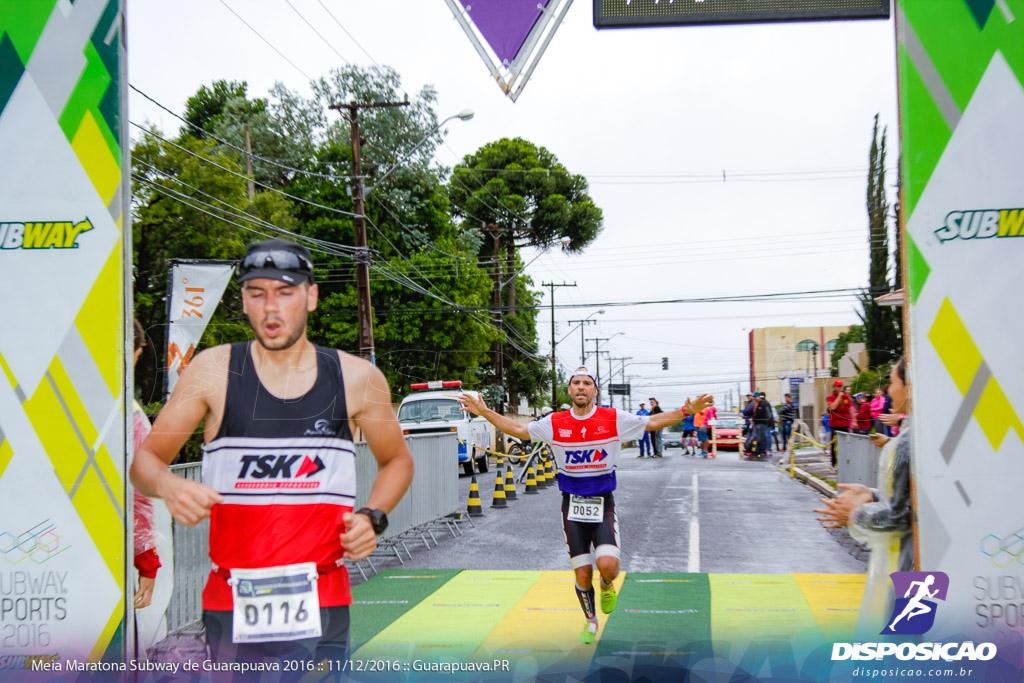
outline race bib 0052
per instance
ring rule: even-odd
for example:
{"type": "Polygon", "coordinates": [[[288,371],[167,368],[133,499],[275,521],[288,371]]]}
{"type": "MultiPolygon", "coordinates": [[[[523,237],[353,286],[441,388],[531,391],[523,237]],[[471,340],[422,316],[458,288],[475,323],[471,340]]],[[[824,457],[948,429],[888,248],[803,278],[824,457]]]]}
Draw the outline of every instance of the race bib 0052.
{"type": "Polygon", "coordinates": [[[599,523],[603,520],[604,498],[600,496],[592,497],[587,497],[576,495],[571,495],[570,498],[567,519],[571,521],[594,523],[599,523]]]}

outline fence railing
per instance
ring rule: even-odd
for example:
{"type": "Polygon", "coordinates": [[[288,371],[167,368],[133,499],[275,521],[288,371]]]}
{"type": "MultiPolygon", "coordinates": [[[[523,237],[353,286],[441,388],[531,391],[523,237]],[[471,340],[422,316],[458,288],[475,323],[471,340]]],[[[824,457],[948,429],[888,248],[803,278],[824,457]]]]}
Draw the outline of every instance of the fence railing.
{"type": "Polygon", "coordinates": [[[840,432],[835,432],[838,448],[837,475],[837,481],[844,483],[858,483],[870,487],[876,486],[879,449],[873,443],[868,436],[864,435],[840,432]]]}
{"type": "MultiPolygon", "coordinates": [[[[408,492],[389,515],[389,526],[378,543],[384,553],[401,555],[396,546],[400,544],[409,552],[403,541],[410,533],[430,535],[430,529],[436,526],[450,528],[452,524],[443,521],[458,510],[458,471],[456,434],[445,434],[406,436],[415,467],[415,476],[408,492]]],[[[177,633],[195,625],[202,618],[201,595],[211,567],[209,556],[209,520],[204,520],[198,526],[189,528],[174,521],[172,530],[174,555],[174,589],[167,612],[168,633],[177,633]]],[[[377,472],[376,460],[365,441],[355,444],[356,457],[357,496],[354,510],[362,507],[368,498],[377,472]]],[[[174,473],[190,480],[201,481],[201,463],[170,466],[174,473]]],[[[355,566],[362,574],[363,568],[355,566]]]]}

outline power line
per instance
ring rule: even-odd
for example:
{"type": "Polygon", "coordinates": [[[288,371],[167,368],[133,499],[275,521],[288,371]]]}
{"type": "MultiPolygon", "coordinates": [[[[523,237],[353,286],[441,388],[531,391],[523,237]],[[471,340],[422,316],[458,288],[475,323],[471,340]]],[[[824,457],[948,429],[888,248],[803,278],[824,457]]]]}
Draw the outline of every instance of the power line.
{"type": "Polygon", "coordinates": [[[340,28],[353,42],[376,66],[381,67],[374,59],[361,45],[355,38],[341,23],[329,9],[321,0],[316,0],[321,6],[340,28]]]}
{"type": "Polygon", "coordinates": [[[219,0],[223,6],[227,8],[232,14],[256,35],[266,44],[301,74],[309,81],[314,80],[272,44],[261,34],[247,22],[223,0],[219,0]]]}
{"type": "Polygon", "coordinates": [[[299,17],[346,65],[350,63],[349,62],[303,15],[299,11],[292,3],[290,0],[283,0],[299,17]]]}

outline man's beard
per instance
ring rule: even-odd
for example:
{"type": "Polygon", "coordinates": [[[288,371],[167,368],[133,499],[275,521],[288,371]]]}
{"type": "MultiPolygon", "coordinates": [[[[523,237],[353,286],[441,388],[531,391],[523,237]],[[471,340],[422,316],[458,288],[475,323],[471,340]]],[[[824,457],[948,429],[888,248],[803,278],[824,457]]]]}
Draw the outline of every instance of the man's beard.
{"type": "Polygon", "coordinates": [[[572,399],[574,406],[583,407],[589,406],[592,401],[591,397],[588,395],[574,395],[572,399]]]}
{"type": "Polygon", "coordinates": [[[292,334],[284,338],[271,339],[264,339],[260,331],[260,327],[252,326],[257,341],[264,349],[274,351],[291,349],[300,339],[304,337],[307,325],[308,315],[307,313],[296,327],[292,334]]]}

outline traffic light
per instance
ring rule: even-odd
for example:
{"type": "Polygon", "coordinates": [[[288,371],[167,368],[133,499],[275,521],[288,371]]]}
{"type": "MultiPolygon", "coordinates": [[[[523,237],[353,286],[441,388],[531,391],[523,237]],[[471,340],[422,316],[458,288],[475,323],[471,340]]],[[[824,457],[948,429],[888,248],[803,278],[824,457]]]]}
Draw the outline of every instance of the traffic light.
{"type": "Polygon", "coordinates": [[[667,370],[669,369],[668,358],[669,357],[662,357],[661,361],[663,370],[667,370]]]}

